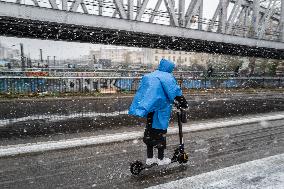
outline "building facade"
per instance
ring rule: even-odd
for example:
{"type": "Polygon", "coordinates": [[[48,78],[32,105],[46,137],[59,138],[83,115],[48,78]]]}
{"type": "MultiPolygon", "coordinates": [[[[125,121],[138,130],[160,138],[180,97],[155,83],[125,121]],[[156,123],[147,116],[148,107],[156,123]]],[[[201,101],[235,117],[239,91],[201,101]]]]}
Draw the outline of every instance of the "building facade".
{"type": "Polygon", "coordinates": [[[20,54],[19,50],[8,48],[3,45],[0,42],[0,59],[19,59],[20,55],[20,54]]]}
{"type": "Polygon", "coordinates": [[[158,49],[152,49],[153,53],[153,58],[152,62],[156,65],[159,63],[162,58],[164,58],[170,60],[174,62],[179,66],[190,66],[195,63],[203,65],[206,65],[210,56],[208,54],[202,53],[189,52],[181,51],[166,50],[158,49]]]}

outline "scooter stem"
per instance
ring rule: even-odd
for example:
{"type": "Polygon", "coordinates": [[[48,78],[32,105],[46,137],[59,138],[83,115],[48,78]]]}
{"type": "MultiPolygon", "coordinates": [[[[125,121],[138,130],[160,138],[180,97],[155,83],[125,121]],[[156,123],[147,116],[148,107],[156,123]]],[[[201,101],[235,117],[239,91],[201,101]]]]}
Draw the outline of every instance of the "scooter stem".
{"type": "Polygon", "coordinates": [[[184,147],[182,146],[184,146],[183,139],[182,127],[181,116],[180,112],[177,112],[178,121],[179,133],[180,146],[184,147]]]}

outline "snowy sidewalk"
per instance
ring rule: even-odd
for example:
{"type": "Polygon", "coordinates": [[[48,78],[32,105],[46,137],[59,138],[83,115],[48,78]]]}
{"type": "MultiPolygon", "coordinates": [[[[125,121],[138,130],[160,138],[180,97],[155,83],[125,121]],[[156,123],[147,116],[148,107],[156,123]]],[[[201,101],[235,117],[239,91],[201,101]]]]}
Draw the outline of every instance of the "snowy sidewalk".
{"type": "MultiPolygon", "coordinates": [[[[143,137],[143,131],[135,131],[133,132],[126,132],[113,134],[93,136],[89,137],[76,138],[64,140],[44,142],[32,143],[15,145],[1,146],[0,149],[0,157],[12,156],[15,155],[31,153],[42,152],[47,151],[64,149],[76,147],[86,146],[93,145],[110,143],[129,140],[135,140],[143,137]]],[[[185,124],[183,128],[183,133],[195,132],[204,130],[208,130],[218,128],[231,127],[235,126],[248,124],[253,123],[259,123],[262,125],[267,125],[267,122],[274,120],[284,120],[284,112],[278,112],[273,114],[269,114],[258,116],[249,116],[242,118],[233,119],[224,121],[191,124],[185,124]]],[[[178,134],[178,127],[170,128],[169,127],[168,134],[178,134]]]]}
{"type": "Polygon", "coordinates": [[[149,189],[201,189],[241,189],[284,189],[284,154],[279,154],[281,155],[277,155],[261,159],[252,161],[218,170],[205,173],[198,175],[159,185],[148,188],[149,189]]]}

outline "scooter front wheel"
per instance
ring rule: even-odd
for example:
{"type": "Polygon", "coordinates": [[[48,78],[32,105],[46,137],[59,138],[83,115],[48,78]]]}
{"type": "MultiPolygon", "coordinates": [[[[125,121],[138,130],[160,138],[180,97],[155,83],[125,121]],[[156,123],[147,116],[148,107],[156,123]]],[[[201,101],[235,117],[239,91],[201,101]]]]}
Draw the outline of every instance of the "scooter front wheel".
{"type": "Polygon", "coordinates": [[[139,174],[143,169],[143,163],[139,161],[134,161],[136,162],[131,163],[130,168],[130,172],[134,175],[139,175],[139,174]]]}
{"type": "Polygon", "coordinates": [[[180,164],[187,163],[189,158],[187,153],[183,152],[184,153],[180,153],[178,157],[178,161],[180,164]]]}

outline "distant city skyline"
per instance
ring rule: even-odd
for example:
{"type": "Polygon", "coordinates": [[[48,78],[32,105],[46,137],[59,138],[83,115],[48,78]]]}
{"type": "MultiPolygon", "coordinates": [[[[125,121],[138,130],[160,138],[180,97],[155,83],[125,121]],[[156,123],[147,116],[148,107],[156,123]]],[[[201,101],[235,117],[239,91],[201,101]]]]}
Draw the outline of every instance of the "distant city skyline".
{"type": "Polygon", "coordinates": [[[87,56],[91,50],[97,50],[101,48],[122,48],[129,49],[138,50],[138,48],[130,47],[119,46],[115,46],[99,44],[84,43],[74,42],[56,41],[48,40],[43,40],[23,38],[10,37],[0,36],[0,44],[1,44],[8,48],[20,50],[20,43],[23,43],[24,47],[24,52],[26,56],[30,56],[33,59],[40,59],[40,48],[43,52],[43,59],[46,59],[48,55],[51,57],[56,56],[59,60],[68,59],[77,59],[84,56],[87,56]]]}

